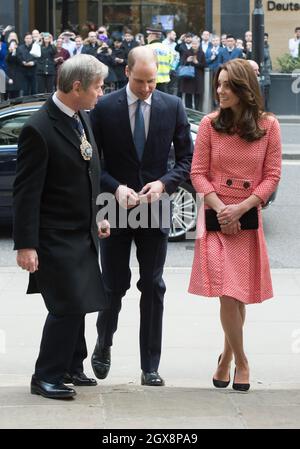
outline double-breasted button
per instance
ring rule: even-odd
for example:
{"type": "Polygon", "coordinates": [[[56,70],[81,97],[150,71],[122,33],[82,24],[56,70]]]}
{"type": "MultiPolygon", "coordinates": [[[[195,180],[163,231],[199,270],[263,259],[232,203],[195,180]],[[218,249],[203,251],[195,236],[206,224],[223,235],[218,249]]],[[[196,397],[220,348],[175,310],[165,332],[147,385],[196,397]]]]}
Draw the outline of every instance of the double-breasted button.
{"type": "Polygon", "coordinates": [[[232,181],[231,179],[227,179],[226,184],[228,185],[226,186],[231,186],[233,182],[232,181]]]}
{"type": "Polygon", "coordinates": [[[250,187],[250,183],[247,181],[246,180],[243,184],[243,186],[246,190],[247,189],[250,187]]]}

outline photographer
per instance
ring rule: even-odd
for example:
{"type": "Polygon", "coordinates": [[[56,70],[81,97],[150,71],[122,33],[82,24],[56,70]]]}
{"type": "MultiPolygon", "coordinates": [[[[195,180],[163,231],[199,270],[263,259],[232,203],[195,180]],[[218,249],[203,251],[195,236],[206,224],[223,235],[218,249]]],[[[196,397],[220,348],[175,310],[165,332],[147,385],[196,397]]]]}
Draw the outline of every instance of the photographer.
{"type": "Polygon", "coordinates": [[[58,42],[58,39],[62,39],[62,48],[68,51],[69,53],[69,55],[73,55],[74,51],[76,47],[75,40],[76,36],[75,33],[66,30],[59,36],[57,40],[58,42]]]}
{"type": "Polygon", "coordinates": [[[116,89],[120,89],[127,84],[127,77],[125,73],[125,68],[127,64],[127,56],[125,48],[123,47],[123,43],[121,38],[117,38],[114,42],[114,47],[112,50],[112,64],[113,70],[116,76],[116,80],[115,85],[116,89]]]}
{"type": "Polygon", "coordinates": [[[105,85],[108,85],[112,89],[116,86],[111,86],[112,83],[113,85],[117,82],[117,78],[113,69],[113,63],[112,50],[104,40],[99,48],[98,48],[96,56],[98,60],[107,66],[109,71],[107,76],[105,80],[105,85]]]}
{"type": "Polygon", "coordinates": [[[8,52],[6,57],[7,69],[7,73],[8,79],[6,89],[8,98],[16,98],[20,95],[21,85],[21,81],[22,75],[20,62],[17,55],[18,42],[16,33],[10,33],[8,44],[8,52]]]}
{"type": "Polygon", "coordinates": [[[41,56],[37,60],[37,87],[38,93],[48,93],[53,92],[54,88],[55,72],[55,65],[54,58],[56,50],[52,42],[53,42],[52,36],[48,33],[41,33],[42,38],[40,42],[41,48],[41,56]]]}

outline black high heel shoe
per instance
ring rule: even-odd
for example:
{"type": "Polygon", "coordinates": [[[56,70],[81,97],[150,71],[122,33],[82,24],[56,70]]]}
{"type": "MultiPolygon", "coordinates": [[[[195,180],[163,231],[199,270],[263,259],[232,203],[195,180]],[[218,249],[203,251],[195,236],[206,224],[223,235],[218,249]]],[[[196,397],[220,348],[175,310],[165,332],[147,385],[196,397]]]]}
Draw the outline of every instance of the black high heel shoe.
{"type": "Polygon", "coordinates": [[[236,383],[234,382],[236,373],[236,369],[235,367],[234,377],[232,387],[234,390],[242,392],[247,392],[250,388],[250,383],[236,383]]]}
{"type": "MultiPolygon", "coordinates": [[[[229,385],[230,381],[230,375],[229,377],[229,381],[226,381],[218,380],[214,378],[213,379],[213,385],[217,388],[225,388],[229,385]]],[[[218,366],[221,359],[222,355],[222,354],[221,354],[218,359],[218,366]]]]}

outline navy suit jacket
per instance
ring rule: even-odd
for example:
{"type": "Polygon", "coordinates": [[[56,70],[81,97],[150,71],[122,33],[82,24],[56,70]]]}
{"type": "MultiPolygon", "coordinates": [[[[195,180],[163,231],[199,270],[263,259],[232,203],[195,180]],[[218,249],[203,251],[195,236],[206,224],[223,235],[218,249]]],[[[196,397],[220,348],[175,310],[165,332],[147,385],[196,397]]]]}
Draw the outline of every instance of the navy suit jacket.
{"type": "Polygon", "coordinates": [[[138,159],[131,130],[127,100],[126,87],[102,97],[90,115],[95,139],[103,160],[102,174],[101,179],[102,191],[114,193],[121,184],[125,185],[139,192],[146,183],[159,180],[165,184],[165,189],[168,194],[172,194],[181,183],[188,178],[192,159],[193,147],[189,123],[182,104],[182,100],[175,96],[163,93],[157,90],[153,91],[149,129],[142,160],[138,159]],[[172,142],[175,150],[175,166],[168,172],[168,160],[172,142]]]}
{"type": "Polygon", "coordinates": [[[243,54],[242,50],[238,48],[235,48],[231,51],[233,52],[229,52],[227,48],[224,48],[221,54],[220,58],[220,62],[221,64],[225,63],[230,60],[238,58],[242,58],[243,60],[243,54]]]}
{"type": "MultiPolygon", "coordinates": [[[[165,190],[169,195],[173,193],[181,183],[189,177],[193,150],[193,145],[190,130],[190,126],[180,98],[155,90],[152,95],[149,129],[142,160],[139,161],[133,139],[130,123],[126,91],[126,87],[122,89],[102,97],[90,115],[95,139],[102,158],[101,191],[114,194],[120,184],[125,185],[139,192],[145,184],[158,180],[165,184],[165,190]],[[169,171],[168,162],[172,144],[174,144],[175,164],[169,171]]],[[[162,218],[162,214],[170,200],[163,196],[158,215],[151,207],[149,210],[151,218],[158,226],[163,233],[168,233],[170,222],[166,223],[162,218]]],[[[172,219],[170,214],[168,220],[172,219]]]]}

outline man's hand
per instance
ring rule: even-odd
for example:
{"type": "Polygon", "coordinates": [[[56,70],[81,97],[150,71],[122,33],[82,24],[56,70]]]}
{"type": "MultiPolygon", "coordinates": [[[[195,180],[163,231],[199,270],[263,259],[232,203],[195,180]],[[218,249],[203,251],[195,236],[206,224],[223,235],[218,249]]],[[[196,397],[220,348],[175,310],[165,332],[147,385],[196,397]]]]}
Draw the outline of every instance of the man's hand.
{"type": "Polygon", "coordinates": [[[165,187],[163,183],[160,180],[149,183],[147,183],[142,189],[139,193],[139,196],[140,202],[149,203],[151,203],[158,200],[163,192],[165,187]]]}
{"type": "Polygon", "coordinates": [[[17,263],[21,268],[30,272],[31,273],[33,273],[38,270],[38,266],[39,262],[38,261],[38,257],[37,253],[35,249],[21,249],[17,251],[17,263]]]}
{"type": "Polygon", "coordinates": [[[101,239],[108,238],[110,235],[110,224],[107,220],[103,220],[98,223],[98,237],[101,239]]]}
{"type": "Polygon", "coordinates": [[[130,209],[134,207],[139,204],[139,197],[137,193],[132,189],[124,185],[120,185],[116,191],[115,194],[116,198],[118,202],[122,207],[126,209],[130,209]]]}

